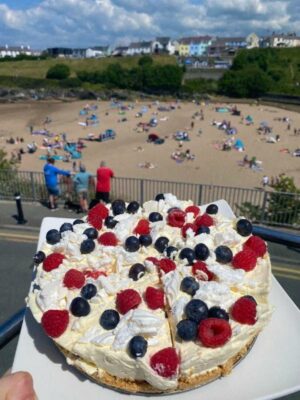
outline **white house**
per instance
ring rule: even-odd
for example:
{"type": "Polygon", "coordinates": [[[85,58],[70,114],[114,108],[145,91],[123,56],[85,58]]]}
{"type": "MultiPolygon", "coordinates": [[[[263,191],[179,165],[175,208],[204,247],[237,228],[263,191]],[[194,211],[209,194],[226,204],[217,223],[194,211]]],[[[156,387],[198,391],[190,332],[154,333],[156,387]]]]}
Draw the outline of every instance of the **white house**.
{"type": "Polygon", "coordinates": [[[259,43],[260,39],[259,38],[255,33],[251,33],[246,37],[247,47],[248,49],[257,48],[259,47],[259,43]]]}
{"type": "Polygon", "coordinates": [[[95,46],[97,47],[93,47],[87,48],[85,54],[86,58],[98,58],[105,57],[109,55],[109,46],[95,46]]]}
{"type": "Polygon", "coordinates": [[[272,48],[281,47],[289,48],[292,47],[296,47],[300,46],[300,37],[295,34],[297,33],[285,34],[277,34],[273,33],[271,36],[263,38],[261,44],[262,47],[274,47],[272,48]]]}
{"type": "Polygon", "coordinates": [[[7,45],[0,47],[0,57],[2,58],[7,56],[10,57],[14,58],[21,54],[30,55],[32,55],[32,50],[31,52],[30,46],[10,46],[7,45]]]}
{"type": "Polygon", "coordinates": [[[134,55],[151,54],[152,50],[152,42],[150,41],[143,41],[141,42],[134,42],[130,43],[130,44],[127,51],[127,55],[131,55],[132,56],[134,55]]]}
{"type": "Polygon", "coordinates": [[[159,54],[163,53],[172,55],[175,54],[176,48],[176,43],[173,41],[168,37],[158,37],[152,42],[151,47],[151,52],[155,54],[159,54]]]}

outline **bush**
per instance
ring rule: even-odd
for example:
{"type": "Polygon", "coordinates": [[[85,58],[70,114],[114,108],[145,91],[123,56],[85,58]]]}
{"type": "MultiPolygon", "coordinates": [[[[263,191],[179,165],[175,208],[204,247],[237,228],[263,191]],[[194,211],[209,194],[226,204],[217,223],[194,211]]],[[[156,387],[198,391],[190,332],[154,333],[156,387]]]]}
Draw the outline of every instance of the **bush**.
{"type": "Polygon", "coordinates": [[[138,62],[138,65],[141,67],[149,66],[153,64],[153,60],[151,56],[147,55],[145,55],[141,57],[138,62]]]}
{"type": "Polygon", "coordinates": [[[69,66],[68,66],[64,64],[57,64],[47,70],[46,78],[49,79],[54,79],[61,80],[69,78],[69,77],[71,73],[69,66]]]}
{"type": "Polygon", "coordinates": [[[73,88],[80,87],[82,83],[80,79],[76,78],[66,78],[68,79],[64,79],[59,82],[60,87],[65,88],[73,88]]]}
{"type": "Polygon", "coordinates": [[[215,93],[217,90],[218,84],[216,80],[199,78],[200,79],[196,79],[186,80],[183,86],[182,85],[182,90],[184,93],[191,94],[198,94],[215,93]]]}

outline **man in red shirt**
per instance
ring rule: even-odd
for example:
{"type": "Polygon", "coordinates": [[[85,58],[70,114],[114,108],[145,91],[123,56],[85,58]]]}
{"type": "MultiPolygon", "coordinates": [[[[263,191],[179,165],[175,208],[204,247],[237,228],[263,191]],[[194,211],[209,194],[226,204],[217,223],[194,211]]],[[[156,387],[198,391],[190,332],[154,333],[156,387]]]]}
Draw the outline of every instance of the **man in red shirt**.
{"type": "Polygon", "coordinates": [[[97,170],[97,174],[96,195],[96,200],[100,201],[101,200],[107,203],[109,202],[110,184],[110,179],[114,177],[114,173],[111,169],[107,167],[105,162],[101,160],[100,166],[97,170]]]}

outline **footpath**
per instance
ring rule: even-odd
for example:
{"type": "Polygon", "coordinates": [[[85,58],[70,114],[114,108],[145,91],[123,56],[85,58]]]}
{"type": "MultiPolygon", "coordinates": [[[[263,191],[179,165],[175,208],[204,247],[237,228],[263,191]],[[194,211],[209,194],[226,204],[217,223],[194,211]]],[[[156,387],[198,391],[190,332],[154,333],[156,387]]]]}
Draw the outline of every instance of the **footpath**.
{"type": "Polygon", "coordinates": [[[75,218],[79,218],[85,214],[78,214],[72,211],[67,210],[63,208],[63,205],[60,205],[58,209],[53,212],[46,207],[38,203],[26,202],[22,202],[22,207],[23,209],[24,219],[28,221],[24,224],[18,224],[17,219],[17,209],[15,201],[0,201],[0,229],[18,229],[24,231],[34,231],[38,232],[42,222],[43,218],[48,217],[75,218]]]}

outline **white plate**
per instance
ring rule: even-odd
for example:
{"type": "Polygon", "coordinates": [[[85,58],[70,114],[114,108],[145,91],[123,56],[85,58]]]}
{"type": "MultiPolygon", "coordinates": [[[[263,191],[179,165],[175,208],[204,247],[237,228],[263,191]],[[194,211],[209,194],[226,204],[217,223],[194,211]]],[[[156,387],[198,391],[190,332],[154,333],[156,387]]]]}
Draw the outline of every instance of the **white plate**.
{"type": "MultiPolygon", "coordinates": [[[[271,322],[259,336],[253,348],[242,362],[236,366],[230,376],[220,379],[200,388],[184,393],[164,396],[165,400],[192,400],[196,399],[215,400],[271,400],[300,390],[300,314],[299,310],[273,276],[270,302],[276,307],[271,322]]],[[[39,400],[100,400],[123,400],[128,399],[129,395],[119,393],[103,387],[92,382],[67,364],[65,360],[52,341],[43,332],[41,327],[34,319],[29,309],[26,313],[19,340],[12,371],[28,370],[33,376],[35,387],[39,400]]],[[[38,249],[44,240],[47,231],[52,228],[58,228],[67,219],[57,218],[44,218],[41,227],[38,249]]],[[[232,211],[226,202],[221,200],[217,202],[221,212],[229,217],[233,215],[232,211]]]]}

